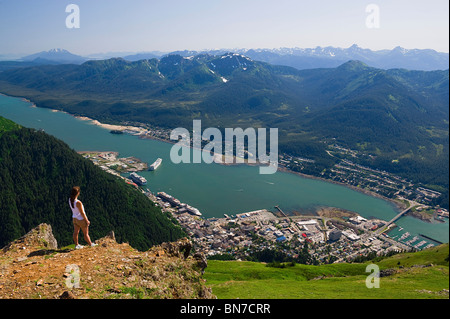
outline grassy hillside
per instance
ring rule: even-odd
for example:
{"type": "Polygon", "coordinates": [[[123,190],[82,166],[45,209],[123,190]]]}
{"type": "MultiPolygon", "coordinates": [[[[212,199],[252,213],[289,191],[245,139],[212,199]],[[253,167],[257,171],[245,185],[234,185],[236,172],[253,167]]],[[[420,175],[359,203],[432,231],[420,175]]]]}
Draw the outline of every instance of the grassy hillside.
{"type": "Polygon", "coordinates": [[[449,246],[447,244],[414,253],[406,253],[393,256],[380,261],[372,261],[379,266],[382,272],[388,269],[396,273],[380,278],[380,288],[367,289],[365,281],[368,275],[365,271],[366,267],[369,263],[361,264],[334,264],[317,266],[305,265],[296,265],[292,267],[280,268],[267,267],[263,263],[228,261],[209,261],[204,277],[207,281],[207,284],[220,299],[236,298],[247,299],[347,299],[413,299],[448,298],[449,280],[449,265],[448,260],[449,246]]]}
{"type": "Polygon", "coordinates": [[[0,135],[1,137],[2,133],[8,131],[19,128],[20,126],[12,121],[4,118],[0,116],[0,135]]]}

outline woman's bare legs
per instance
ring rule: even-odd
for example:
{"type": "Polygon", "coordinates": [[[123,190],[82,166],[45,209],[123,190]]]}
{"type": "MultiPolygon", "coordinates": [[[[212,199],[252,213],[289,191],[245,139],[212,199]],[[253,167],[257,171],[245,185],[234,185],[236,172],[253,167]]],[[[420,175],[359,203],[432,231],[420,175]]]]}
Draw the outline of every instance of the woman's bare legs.
{"type": "Polygon", "coordinates": [[[75,244],[75,246],[78,246],[78,236],[80,229],[80,227],[79,226],[74,224],[74,227],[73,240],[75,244]]]}
{"type": "Polygon", "coordinates": [[[84,237],[85,241],[89,244],[90,247],[92,244],[88,231],[89,227],[87,226],[86,226],[82,228],[82,230],[84,237]]]}

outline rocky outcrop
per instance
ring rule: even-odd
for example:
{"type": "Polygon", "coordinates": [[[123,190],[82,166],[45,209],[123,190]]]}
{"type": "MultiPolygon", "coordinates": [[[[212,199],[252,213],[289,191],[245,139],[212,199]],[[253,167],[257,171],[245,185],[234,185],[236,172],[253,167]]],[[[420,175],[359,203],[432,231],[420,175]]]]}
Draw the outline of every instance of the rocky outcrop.
{"type": "Polygon", "coordinates": [[[185,260],[186,259],[187,259],[189,255],[192,248],[192,243],[186,238],[184,238],[174,243],[163,243],[161,246],[162,250],[163,249],[171,256],[179,257],[183,256],[185,260]]]}
{"type": "Polygon", "coordinates": [[[113,232],[96,241],[97,247],[86,247],[76,250],[71,247],[58,248],[49,225],[41,224],[22,237],[6,246],[0,252],[0,298],[17,298],[21,299],[38,298],[55,298],[67,299],[90,298],[98,299],[109,298],[181,298],[185,299],[202,298],[216,298],[206,286],[202,274],[207,265],[206,257],[201,252],[191,256],[192,243],[186,238],[173,243],[165,243],[143,252],[136,250],[126,243],[117,243],[113,232]]]}
{"type": "Polygon", "coordinates": [[[57,242],[53,234],[51,225],[46,224],[40,224],[39,226],[33,229],[23,236],[7,245],[2,249],[4,253],[13,249],[26,249],[30,247],[46,249],[57,249],[57,242]]]}

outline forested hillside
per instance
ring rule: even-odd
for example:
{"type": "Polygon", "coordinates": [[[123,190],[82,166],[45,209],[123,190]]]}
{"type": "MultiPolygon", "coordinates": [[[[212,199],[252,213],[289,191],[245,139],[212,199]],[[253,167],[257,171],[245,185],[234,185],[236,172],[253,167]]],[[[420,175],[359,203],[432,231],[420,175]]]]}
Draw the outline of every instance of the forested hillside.
{"type": "MultiPolygon", "coordinates": [[[[165,128],[192,127],[192,119],[202,119],[202,127],[262,127],[279,129],[279,152],[316,160],[315,166],[308,174],[317,175],[336,164],[326,152],[328,145],[335,143],[371,156],[369,161],[358,163],[374,168],[385,170],[444,193],[448,193],[449,119],[449,70],[427,71],[412,71],[404,69],[384,70],[370,67],[360,61],[349,61],[337,67],[303,70],[256,61],[240,54],[228,53],[219,56],[203,55],[184,57],[177,55],[170,55],[160,59],[141,60],[132,62],[121,59],[114,59],[86,62],[81,65],[50,65],[16,69],[0,72],[0,91],[12,95],[26,97],[41,107],[54,108],[112,123],[125,122],[143,123],[165,128]]],[[[441,204],[448,207],[448,197],[441,204]]]]}
{"type": "Polygon", "coordinates": [[[153,245],[168,241],[173,241],[185,235],[180,227],[174,225],[169,216],[164,215],[146,196],[116,177],[106,173],[68,147],[65,143],[45,133],[25,128],[20,128],[10,121],[0,118],[0,247],[21,236],[40,223],[47,223],[52,225],[55,237],[61,246],[71,244],[73,231],[71,211],[68,202],[71,188],[75,185],[80,186],[82,191],[79,198],[84,204],[88,217],[91,222],[90,235],[93,240],[104,236],[113,229],[119,242],[127,242],[136,249],[144,250],[153,245]]]}

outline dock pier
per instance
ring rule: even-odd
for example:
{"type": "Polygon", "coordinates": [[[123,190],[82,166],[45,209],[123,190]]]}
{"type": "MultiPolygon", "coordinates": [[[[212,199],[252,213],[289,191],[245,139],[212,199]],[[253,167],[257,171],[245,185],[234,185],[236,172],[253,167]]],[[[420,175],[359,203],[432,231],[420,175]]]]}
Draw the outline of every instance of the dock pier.
{"type": "Polygon", "coordinates": [[[282,210],[279,206],[278,204],[277,206],[273,206],[285,217],[288,217],[282,210]]]}
{"type": "Polygon", "coordinates": [[[444,243],[442,242],[437,240],[430,237],[426,235],[418,233],[420,234],[418,235],[427,239],[435,242],[440,245],[444,243]]]}

